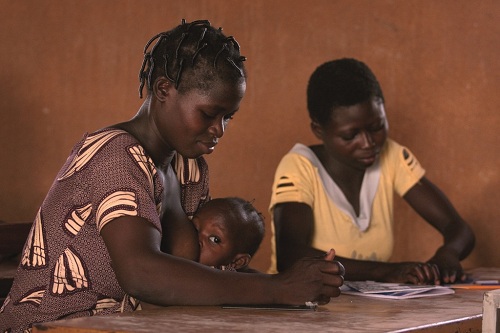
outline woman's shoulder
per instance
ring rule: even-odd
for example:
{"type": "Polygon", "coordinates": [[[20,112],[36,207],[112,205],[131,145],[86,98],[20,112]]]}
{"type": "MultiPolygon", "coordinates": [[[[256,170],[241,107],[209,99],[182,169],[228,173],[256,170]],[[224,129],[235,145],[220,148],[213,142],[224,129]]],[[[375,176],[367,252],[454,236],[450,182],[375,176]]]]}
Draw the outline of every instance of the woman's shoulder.
{"type": "Polygon", "coordinates": [[[287,152],[282,157],[278,165],[276,170],[276,174],[285,173],[289,174],[292,173],[303,173],[305,172],[310,173],[317,169],[319,164],[321,164],[316,154],[314,146],[309,147],[303,144],[297,143],[287,152]]]}
{"type": "Polygon", "coordinates": [[[288,150],[283,156],[284,157],[300,155],[308,157],[306,156],[314,155],[316,149],[320,146],[308,146],[304,144],[300,143],[296,143],[293,147],[288,150]]]}
{"type": "Polygon", "coordinates": [[[146,153],[140,142],[131,134],[125,130],[112,127],[106,127],[85,135],[84,142],[82,148],[84,150],[90,148],[98,150],[108,150],[115,151],[115,153],[119,153],[119,151],[129,151],[130,149],[140,151],[141,155],[146,153]]]}
{"type": "Polygon", "coordinates": [[[413,156],[412,152],[410,150],[407,146],[403,145],[396,141],[390,138],[388,138],[384,146],[383,150],[383,154],[396,158],[406,160],[411,156],[413,156]]]}
{"type": "Polygon", "coordinates": [[[396,150],[403,146],[399,143],[393,139],[391,138],[387,138],[386,141],[385,145],[385,149],[390,150],[396,150]]]}
{"type": "Polygon", "coordinates": [[[94,132],[85,134],[82,140],[74,147],[72,152],[62,169],[58,178],[60,180],[68,178],[82,170],[87,169],[97,171],[101,169],[109,170],[110,165],[125,165],[126,161],[130,160],[130,155],[137,160],[149,160],[144,151],[135,138],[127,132],[114,128],[104,128],[94,132]]]}
{"type": "Polygon", "coordinates": [[[300,159],[306,157],[312,157],[314,154],[313,150],[309,147],[305,145],[300,143],[297,143],[283,155],[281,159],[282,161],[295,160],[300,159]]]}
{"type": "Polygon", "coordinates": [[[387,139],[382,150],[382,159],[398,159],[401,155],[402,157],[403,151],[407,148],[396,141],[390,138],[387,138],[387,139]]]}
{"type": "Polygon", "coordinates": [[[95,156],[101,156],[104,160],[127,161],[132,156],[135,160],[150,164],[152,163],[151,159],[139,141],[131,134],[125,130],[112,127],[106,127],[86,135],[84,142],[78,153],[79,156],[84,155],[88,155],[88,158],[95,156]]]}
{"type": "Polygon", "coordinates": [[[387,139],[384,148],[382,155],[382,163],[386,165],[393,165],[394,167],[399,166],[403,166],[412,170],[417,169],[421,169],[418,160],[411,150],[405,146],[391,139],[387,139]]]}
{"type": "Polygon", "coordinates": [[[118,138],[122,141],[127,141],[131,143],[139,143],[139,141],[131,134],[125,130],[112,127],[105,127],[90,133],[86,136],[87,140],[101,140],[110,141],[114,140],[118,138]]]}

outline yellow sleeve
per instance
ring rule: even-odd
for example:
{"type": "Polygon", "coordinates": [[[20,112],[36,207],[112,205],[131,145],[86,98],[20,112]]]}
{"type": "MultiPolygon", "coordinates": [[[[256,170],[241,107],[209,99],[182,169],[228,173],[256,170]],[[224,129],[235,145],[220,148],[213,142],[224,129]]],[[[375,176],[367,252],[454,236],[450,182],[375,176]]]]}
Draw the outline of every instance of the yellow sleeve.
{"type": "Polygon", "coordinates": [[[391,161],[390,163],[394,177],[393,178],[395,192],[402,196],[418,182],[425,174],[425,169],[420,164],[417,159],[408,148],[388,139],[388,156],[391,161]]]}
{"type": "Polygon", "coordinates": [[[314,197],[313,189],[311,185],[314,181],[315,177],[315,168],[307,158],[295,153],[289,153],[283,157],[276,170],[273,184],[271,200],[269,209],[271,210],[277,204],[287,202],[298,202],[307,204],[311,206],[313,205],[314,197]]]}

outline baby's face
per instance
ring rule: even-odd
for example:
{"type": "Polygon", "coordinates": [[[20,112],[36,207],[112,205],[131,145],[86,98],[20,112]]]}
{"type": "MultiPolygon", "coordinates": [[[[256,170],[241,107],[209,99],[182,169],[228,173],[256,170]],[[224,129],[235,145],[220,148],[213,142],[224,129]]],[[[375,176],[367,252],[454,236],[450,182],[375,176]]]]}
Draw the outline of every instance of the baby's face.
{"type": "Polygon", "coordinates": [[[234,245],[233,241],[229,235],[229,231],[223,214],[214,209],[206,207],[193,217],[193,222],[198,232],[200,248],[200,255],[199,262],[205,265],[218,267],[228,265],[232,262],[234,255],[234,245]]]}

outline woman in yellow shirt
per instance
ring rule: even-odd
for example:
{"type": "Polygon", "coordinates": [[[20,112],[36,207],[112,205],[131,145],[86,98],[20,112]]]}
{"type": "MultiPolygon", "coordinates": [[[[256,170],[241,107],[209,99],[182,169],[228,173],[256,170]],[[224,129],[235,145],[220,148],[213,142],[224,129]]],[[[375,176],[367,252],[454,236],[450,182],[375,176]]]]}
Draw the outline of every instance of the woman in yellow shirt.
{"type": "Polygon", "coordinates": [[[309,147],[298,143],[282,160],[276,171],[270,208],[273,218],[273,243],[272,272],[284,270],[301,257],[315,255],[320,255],[332,247],[336,250],[337,258],[345,267],[347,280],[372,280],[394,282],[425,283],[448,283],[465,278],[460,263],[471,251],[474,245],[474,236],[471,229],[456,211],[443,193],[424,176],[425,171],[408,149],[387,137],[388,126],[384,108],[384,99],[381,88],[374,74],[364,63],[354,59],[340,59],[328,62],[318,67],[311,77],[308,86],[308,108],[313,132],[323,143],[309,147]],[[388,263],[393,250],[393,192],[401,196],[429,223],[443,235],[444,243],[427,263],[416,262],[388,263]]]}

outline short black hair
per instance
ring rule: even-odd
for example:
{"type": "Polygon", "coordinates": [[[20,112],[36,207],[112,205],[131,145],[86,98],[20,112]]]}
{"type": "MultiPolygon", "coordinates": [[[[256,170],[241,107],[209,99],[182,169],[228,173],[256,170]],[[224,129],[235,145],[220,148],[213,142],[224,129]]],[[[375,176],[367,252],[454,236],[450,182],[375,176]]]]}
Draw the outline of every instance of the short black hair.
{"type": "Polygon", "coordinates": [[[324,125],[330,118],[331,113],[335,107],[350,106],[364,102],[374,97],[379,98],[383,104],[384,100],[382,90],[376,77],[367,65],[358,60],[350,58],[343,58],[324,63],[317,68],[310,77],[307,89],[307,105],[310,119],[324,125]]]}
{"type": "Polygon", "coordinates": [[[208,20],[199,20],[188,23],[183,19],[181,24],[171,30],[157,34],[149,40],[144,49],[144,59],[139,74],[140,85],[139,94],[141,98],[144,84],[150,92],[153,84],[158,77],[165,77],[171,81],[179,92],[184,93],[192,89],[196,89],[207,92],[214,82],[222,80],[226,82],[235,83],[247,77],[243,62],[247,59],[240,54],[240,47],[237,41],[231,36],[227,37],[222,32],[222,28],[213,28],[208,20]],[[156,42],[149,50],[154,41],[156,42]]]}
{"type": "Polygon", "coordinates": [[[236,240],[235,245],[235,253],[247,253],[252,256],[256,253],[263,239],[265,232],[265,226],[263,216],[254,206],[251,202],[239,197],[226,197],[222,198],[215,198],[206,203],[203,207],[215,204],[222,204],[224,214],[227,215],[226,221],[229,232],[229,236],[236,240]]]}

